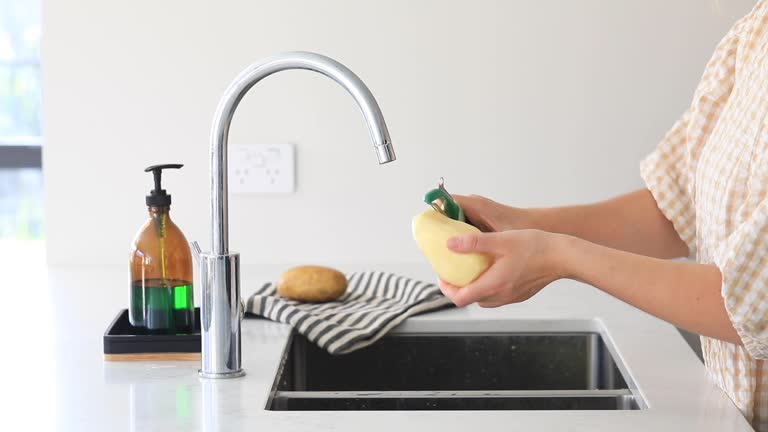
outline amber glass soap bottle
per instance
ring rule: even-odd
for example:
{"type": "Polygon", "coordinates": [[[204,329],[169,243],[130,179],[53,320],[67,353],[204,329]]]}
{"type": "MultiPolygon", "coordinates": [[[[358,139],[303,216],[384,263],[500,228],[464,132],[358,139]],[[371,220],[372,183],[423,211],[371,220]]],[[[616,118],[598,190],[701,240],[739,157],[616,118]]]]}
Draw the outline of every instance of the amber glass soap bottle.
{"type": "Polygon", "coordinates": [[[153,333],[188,333],[194,329],[193,269],[190,248],[184,235],[171,219],[169,214],[172,197],[161,186],[162,170],[167,169],[180,169],[182,164],[167,164],[147,167],[145,171],[154,173],[154,188],[146,198],[149,216],[136,235],[130,256],[130,272],[131,276],[129,313],[130,321],[133,326],[145,328],[153,333]]]}

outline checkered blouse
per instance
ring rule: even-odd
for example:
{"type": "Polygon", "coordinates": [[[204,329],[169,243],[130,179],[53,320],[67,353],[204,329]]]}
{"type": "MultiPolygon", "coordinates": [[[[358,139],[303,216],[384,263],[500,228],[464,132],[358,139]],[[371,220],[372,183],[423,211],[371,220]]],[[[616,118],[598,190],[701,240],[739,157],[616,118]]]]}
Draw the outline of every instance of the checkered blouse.
{"type": "Polygon", "coordinates": [[[706,364],[716,382],[723,388],[758,431],[768,431],[768,321],[768,0],[760,0],[750,14],[739,20],[720,43],[706,68],[690,107],[667,134],[655,150],[641,164],[642,176],[662,211],[688,246],[691,255],[697,262],[717,265],[723,274],[722,293],[728,314],[743,342],[743,347],[702,336],[702,347],[706,364]]]}

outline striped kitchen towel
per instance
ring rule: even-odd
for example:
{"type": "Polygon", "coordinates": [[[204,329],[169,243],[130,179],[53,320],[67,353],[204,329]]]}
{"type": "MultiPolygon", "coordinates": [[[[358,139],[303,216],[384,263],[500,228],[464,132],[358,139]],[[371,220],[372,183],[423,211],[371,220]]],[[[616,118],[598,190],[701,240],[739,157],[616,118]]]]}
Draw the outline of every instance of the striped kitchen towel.
{"type": "Polygon", "coordinates": [[[394,327],[410,316],[446,307],[452,303],[444,296],[436,285],[386,272],[369,271],[349,274],[347,291],[338,300],[324,303],[303,303],[278,296],[274,283],[267,283],[248,298],[245,312],[291,325],[294,329],[331,354],[345,354],[372,344],[394,327]]]}

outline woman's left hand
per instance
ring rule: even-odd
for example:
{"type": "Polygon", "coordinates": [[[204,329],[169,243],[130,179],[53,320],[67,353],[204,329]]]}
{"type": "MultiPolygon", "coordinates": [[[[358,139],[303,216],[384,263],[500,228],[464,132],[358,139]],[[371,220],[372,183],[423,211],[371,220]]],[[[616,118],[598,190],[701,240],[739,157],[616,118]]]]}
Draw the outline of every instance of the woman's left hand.
{"type": "Polygon", "coordinates": [[[557,239],[562,235],[536,230],[515,230],[496,233],[481,233],[458,236],[448,240],[447,247],[457,253],[478,253],[490,256],[494,261],[488,269],[469,285],[460,289],[441,280],[439,284],[441,291],[459,308],[476,302],[482,307],[496,307],[511,303],[521,302],[530,298],[547,285],[561,277],[555,267],[558,260],[554,258],[557,239]]]}

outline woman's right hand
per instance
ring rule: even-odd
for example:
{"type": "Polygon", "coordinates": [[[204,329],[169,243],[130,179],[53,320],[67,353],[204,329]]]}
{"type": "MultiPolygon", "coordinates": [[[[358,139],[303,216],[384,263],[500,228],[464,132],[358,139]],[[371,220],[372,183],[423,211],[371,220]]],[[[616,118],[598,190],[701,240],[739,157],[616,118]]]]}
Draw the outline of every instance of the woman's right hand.
{"type": "Polygon", "coordinates": [[[464,212],[468,222],[484,232],[498,232],[516,229],[522,229],[531,228],[527,211],[523,209],[516,208],[504,205],[487,198],[481,196],[475,195],[464,196],[460,195],[453,195],[454,200],[458,203],[464,212]]]}

